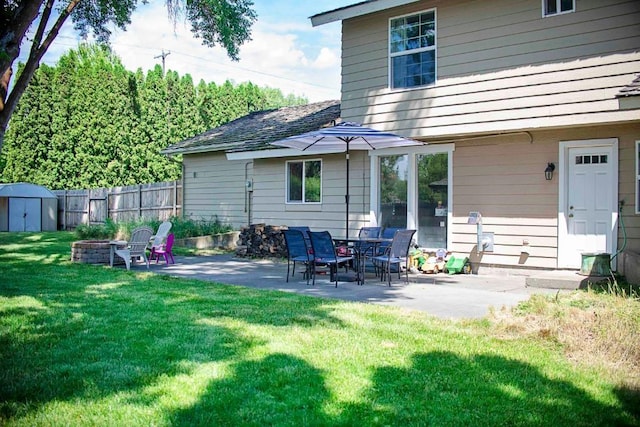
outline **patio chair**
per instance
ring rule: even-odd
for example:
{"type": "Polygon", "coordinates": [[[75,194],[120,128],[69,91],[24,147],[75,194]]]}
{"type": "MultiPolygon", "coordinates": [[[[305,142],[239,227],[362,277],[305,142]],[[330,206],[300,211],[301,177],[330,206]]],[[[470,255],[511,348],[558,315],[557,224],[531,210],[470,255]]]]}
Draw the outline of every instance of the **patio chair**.
{"type": "Polygon", "coordinates": [[[155,255],[156,263],[158,263],[160,256],[164,257],[166,264],[173,264],[175,263],[172,251],[172,247],[174,242],[174,234],[170,233],[167,237],[166,242],[158,247],[152,252],[152,256],[155,255]]]}
{"type": "Polygon", "coordinates": [[[337,256],[335,245],[331,235],[328,231],[322,231],[320,232],[309,232],[310,239],[313,252],[311,266],[312,284],[315,285],[316,271],[316,267],[324,265],[329,267],[331,280],[335,282],[337,288],[338,280],[337,269],[341,266],[345,266],[345,270],[348,271],[349,263],[354,259],[353,255],[345,256],[337,256]]]}
{"type": "Polygon", "coordinates": [[[365,241],[358,241],[354,242],[354,246],[356,254],[358,254],[357,263],[358,261],[358,271],[361,271],[360,264],[366,254],[372,256],[377,254],[374,252],[380,243],[378,242],[367,242],[366,239],[375,239],[380,237],[381,227],[360,227],[358,238],[365,241]]]}
{"type": "MultiPolygon", "coordinates": [[[[403,230],[406,228],[391,227],[387,227],[383,229],[382,229],[380,233],[380,237],[384,239],[393,239],[395,235],[395,233],[399,230],[403,230]]],[[[391,244],[392,243],[387,243],[385,244],[380,246],[379,249],[378,254],[382,255],[387,249],[391,244]]]]}
{"type": "Polygon", "coordinates": [[[411,243],[416,230],[397,230],[394,235],[392,243],[385,251],[384,255],[373,256],[372,261],[381,267],[381,280],[384,281],[386,275],[388,286],[391,286],[391,265],[397,265],[398,278],[400,278],[402,269],[401,266],[403,262],[405,265],[405,271],[406,283],[408,283],[408,254],[411,243]]]}
{"type": "Polygon", "coordinates": [[[130,240],[126,243],[126,247],[122,249],[116,249],[115,254],[124,259],[127,270],[130,270],[131,261],[133,258],[137,259],[141,257],[145,262],[148,270],[149,268],[149,260],[146,254],[147,246],[154,231],[149,226],[142,226],[133,230],[130,240]]]}
{"type": "Polygon", "coordinates": [[[290,270],[291,265],[293,265],[291,276],[295,275],[295,269],[296,263],[303,263],[305,266],[305,270],[304,275],[307,281],[307,286],[309,283],[309,273],[310,263],[312,258],[304,236],[303,231],[291,228],[282,232],[284,236],[287,249],[287,276],[286,281],[289,282],[290,270]]]}
{"type": "Polygon", "coordinates": [[[309,235],[310,229],[308,226],[289,226],[288,229],[291,230],[297,230],[302,232],[307,247],[310,252],[311,250],[311,244],[309,235]]]}
{"type": "Polygon", "coordinates": [[[153,259],[156,248],[161,248],[168,236],[169,232],[172,227],[172,223],[169,221],[165,221],[160,224],[155,235],[151,236],[150,241],[151,245],[150,248],[150,252],[149,258],[153,259]]]}

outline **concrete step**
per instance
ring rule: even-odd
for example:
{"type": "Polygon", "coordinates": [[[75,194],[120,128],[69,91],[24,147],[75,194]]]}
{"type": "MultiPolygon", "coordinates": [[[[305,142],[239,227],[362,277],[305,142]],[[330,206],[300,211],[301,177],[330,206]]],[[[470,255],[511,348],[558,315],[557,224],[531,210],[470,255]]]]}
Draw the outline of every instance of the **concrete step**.
{"type": "Polygon", "coordinates": [[[533,274],[525,279],[525,283],[527,287],[542,288],[561,289],[570,290],[585,289],[592,285],[613,279],[609,276],[590,276],[582,275],[574,271],[550,271],[548,272],[542,272],[533,274]]]}

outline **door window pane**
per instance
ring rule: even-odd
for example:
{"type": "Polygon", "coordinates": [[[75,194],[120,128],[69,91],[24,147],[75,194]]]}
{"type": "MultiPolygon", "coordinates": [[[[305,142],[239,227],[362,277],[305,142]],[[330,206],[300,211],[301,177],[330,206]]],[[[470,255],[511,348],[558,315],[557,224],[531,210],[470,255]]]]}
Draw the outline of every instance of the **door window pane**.
{"type": "Polygon", "coordinates": [[[417,155],[418,203],[418,227],[417,242],[421,247],[434,249],[447,248],[447,217],[448,195],[448,153],[439,153],[428,155],[417,155]]]}
{"type": "Polygon", "coordinates": [[[379,211],[380,213],[380,220],[379,224],[384,228],[389,227],[398,227],[405,228],[407,225],[407,191],[408,169],[408,155],[395,155],[393,156],[384,156],[380,157],[380,174],[379,178],[380,188],[380,193],[379,197],[380,203],[379,211]]]}

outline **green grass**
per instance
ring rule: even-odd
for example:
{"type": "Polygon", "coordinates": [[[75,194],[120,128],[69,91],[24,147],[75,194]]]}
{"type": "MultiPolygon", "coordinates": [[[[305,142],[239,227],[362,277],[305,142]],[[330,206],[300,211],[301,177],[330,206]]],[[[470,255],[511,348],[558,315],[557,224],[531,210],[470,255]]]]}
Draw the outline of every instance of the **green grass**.
{"type": "Polygon", "coordinates": [[[568,357],[562,342],[501,327],[489,319],[458,322],[443,321],[418,312],[198,281],[68,262],[73,233],[0,233],[0,424],[34,426],[80,425],[147,426],[241,425],[326,426],[364,425],[438,426],[501,425],[518,426],[640,425],[639,393],[624,382],[624,376],[592,364],[582,364],[568,357]]]}

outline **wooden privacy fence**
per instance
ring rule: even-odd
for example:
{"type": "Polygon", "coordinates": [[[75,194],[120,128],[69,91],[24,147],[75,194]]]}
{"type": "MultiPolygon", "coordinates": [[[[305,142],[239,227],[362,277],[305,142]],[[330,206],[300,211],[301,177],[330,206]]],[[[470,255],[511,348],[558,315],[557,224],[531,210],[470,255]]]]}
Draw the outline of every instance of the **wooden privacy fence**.
{"type": "Polygon", "coordinates": [[[165,220],[172,216],[180,216],[182,209],[182,185],[180,181],[166,182],[119,187],[82,190],[56,190],[52,192],[58,197],[58,229],[66,230],[73,229],[80,224],[102,224],[109,218],[117,222],[135,221],[140,218],[165,220]]]}

